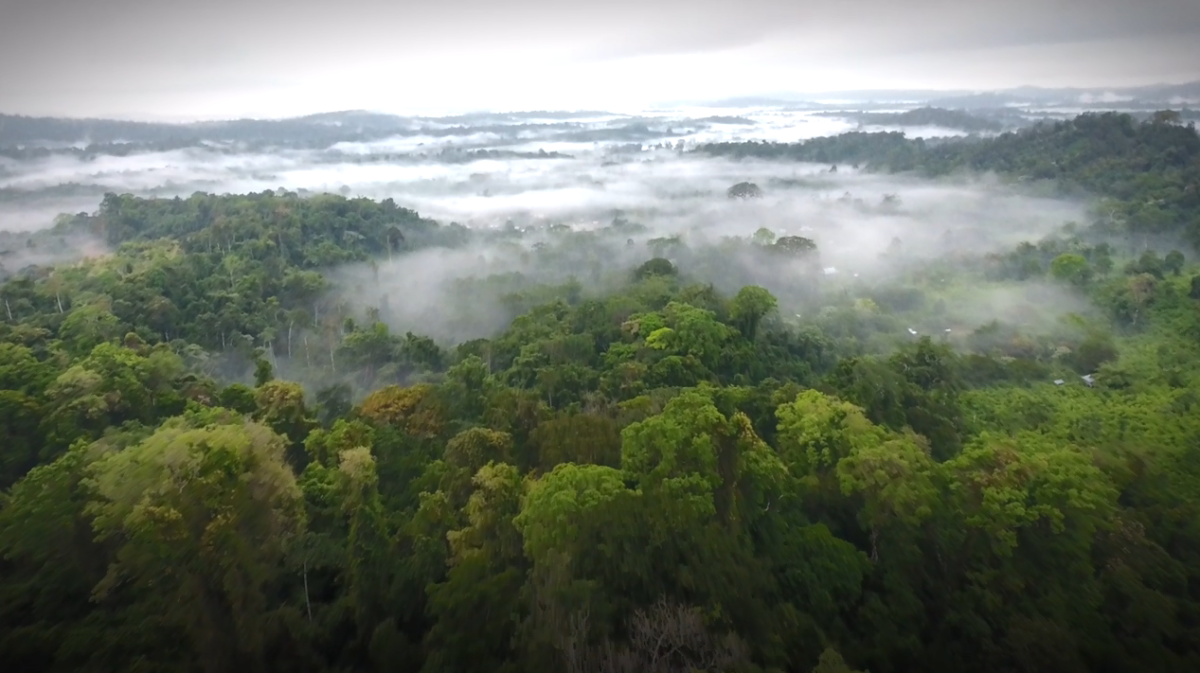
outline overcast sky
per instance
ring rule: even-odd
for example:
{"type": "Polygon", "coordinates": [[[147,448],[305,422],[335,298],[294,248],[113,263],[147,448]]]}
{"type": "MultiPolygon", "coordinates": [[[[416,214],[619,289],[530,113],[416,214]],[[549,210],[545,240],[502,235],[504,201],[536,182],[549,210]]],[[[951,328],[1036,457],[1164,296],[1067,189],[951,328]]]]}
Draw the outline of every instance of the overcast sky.
{"type": "Polygon", "coordinates": [[[334,0],[0,0],[0,112],[173,119],[242,116],[287,116],[355,107],[406,113],[465,109],[627,108],[660,101],[774,93],[899,88],[988,89],[1025,85],[1107,87],[1200,80],[1200,0],[595,0],[587,3],[568,0],[334,0]]]}

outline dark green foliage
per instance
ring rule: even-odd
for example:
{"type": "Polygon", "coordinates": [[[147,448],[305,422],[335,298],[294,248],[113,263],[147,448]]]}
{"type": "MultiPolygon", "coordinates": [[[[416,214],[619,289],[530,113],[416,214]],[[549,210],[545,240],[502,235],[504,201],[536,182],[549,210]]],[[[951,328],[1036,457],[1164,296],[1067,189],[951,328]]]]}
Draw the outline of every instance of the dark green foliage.
{"type": "Polygon", "coordinates": [[[644,263],[634,271],[634,279],[641,280],[654,276],[673,276],[677,275],[678,271],[672,263],[668,260],[660,257],[656,257],[644,263]]]}
{"type": "Polygon", "coordinates": [[[246,386],[239,384],[233,384],[221,390],[217,401],[222,407],[230,409],[246,414],[253,414],[257,409],[254,399],[254,390],[246,386]]]}
{"type": "Polygon", "coordinates": [[[866,112],[852,113],[848,117],[864,124],[891,126],[938,126],[963,130],[970,132],[997,132],[1003,130],[1003,125],[997,121],[976,116],[962,110],[952,110],[934,107],[924,107],[897,113],[870,113],[866,112]]]}
{"type": "Polygon", "coordinates": [[[705,153],[735,157],[750,157],[766,159],[781,159],[828,164],[836,162],[862,164],[870,163],[891,166],[913,167],[916,158],[924,148],[923,140],[908,141],[902,133],[871,133],[853,132],[834,137],[817,138],[794,144],[767,142],[718,143],[701,146],[698,150],[705,153]]]}
{"type": "Polygon", "coordinates": [[[810,239],[797,236],[784,236],[779,238],[772,244],[772,248],[781,252],[798,255],[806,255],[816,252],[817,248],[816,244],[810,239]]]}
{"type": "Polygon", "coordinates": [[[270,363],[263,359],[259,359],[255,363],[254,378],[256,387],[260,387],[274,378],[273,368],[270,363]]]}
{"type": "Polygon", "coordinates": [[[1163,261],[1163,267],[1173,275],[1179,275],[1185,262],[1184,254],[1177,250],[1171,250],[1165,257],[1163,261]]]}
{"type": "Polygon", "coordinates": [[[763,193],[760,187],[754,183],[746,182],[741,182],[730,187],[727,191],[728,198],[735,199],[761,198],[763,193]]]}
{"type": "MultiPolygon", "coordinates": [[[[1103,242],[1106,222],[947,267],[952,283],[934,283],[926,269],[899,272],[884,285],[821,289],[810,272],[792,286],[729,281],[719,260],[734,249],[768,271],[817,269],[814,241],[765,231],[716,251],[672,237],[651,241],[662,257],[613,271],[608,291],[576,281],[539,285],[518,275],[464,281],[463,287],[494,292],[512,320],[486,337],[453,345],[388,328],[384,309],[338,303],[328,265],[388,258],[428,245],[457,246],[466,236],[385,202],[264,194],[167,200],[109,196],[98,214],[62,222],[120,245],[112,256],[7,280],[0,292],[0,622],[0,665],[4,670],[325,671],[592,671],[620,659],[630,669],[825,672],[1197,671],[1200,562],[1200,278],[1180,254],[1103,242]],[[1084,313],[966,321],[932,337],[910,335],[908,325],[944,324],[977,289],[1028,292],[1027,313],[1046,295],[1092,302],[1084,313]]],[[[1195,146],[1169,119],[1087,116],[987,141],[933,146],[891,135],[856,134],[795,145],[737,145],[709,151],[944,171],[969,167],[1054,176],[1118,198],[1118,210],[1164,198],[1124,232],[1185,231],[1198,205],[1165,187],[1194,169],[1195,146]]],[[[626,240],[632,226],[614,226],[613,237],[557,231],[558,242],[529,252],[574,268],[626,240]]]]}

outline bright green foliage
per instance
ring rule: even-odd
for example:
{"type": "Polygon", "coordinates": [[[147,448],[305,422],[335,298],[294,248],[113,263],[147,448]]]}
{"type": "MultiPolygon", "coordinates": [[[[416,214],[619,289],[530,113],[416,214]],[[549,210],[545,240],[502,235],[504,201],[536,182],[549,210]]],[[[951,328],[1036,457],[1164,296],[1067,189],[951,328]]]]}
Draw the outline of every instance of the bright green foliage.
{"type": "Polygon", "coordinates": [[[96,346],[87,357],[80,359],[51,383],[45,393],[49,408],[43,423],[49,449],[64,447],[79,438],[96,438],[108,427],[131,421],[149,423],[182,410],[184,404],[178,391],[184,372],[181,360],[170,351],[156,350],[146,356],[136,351],[107,343],[96,346]]]}
{"type": "Polygon", "coordinates": [[[55,376],[55,370],[52,364],[38,360],[31,348],[17,344],[0,342],[0,389],[19,392],[29,395],[35,395],[45,390],[55,376]]]}
{"type": "Polygon", "coordinates": [[[865,444],[855,447],[849,455],[838,463],[837,469],[843,492],[847,494],[860,494],[864,500],[859,519],[864,528],[876,531],[889,524],[894,523],[917,527],[931,515],[938,498],[936,483],[937,470],[927,451],[912,437],[897,437],[878,444],[865,444]]]}
{"type": "Polygon", "coordinates": [[[489,463],[480,469],[473,479],[475,490],[464,509],[467,520],[467,527],[447,533],[451,549],[451,567],[446,582],[430,587],[430,614],[438,620],[426,639],[436,654],[425,662],[424,670],[437,671],[469,668],[494,670],[503,667],[517,623],[512,613],[512,606],[518,602],[523,579],[521,570],[524,565],[521,535],[514,525],[514,519],[519,512],[524,485],[520,473],[512,466],[501,463],[489,463]],[[468,633],[455,625],[476,620],[479,627],[468,633]]]}
{"type": "Polygon", "coordinates": [[[636,477],[639,485],[647,489],[664,489],[672,500],[696,499],[698,505],[706,501],[711,508],[711,493],[721,484],[717,466],[720,435],[728,435],[728,422],[702,393],[689,391],[670,401],[662,414],[631,425],[623,431],[621,467],[624,471],[636,477]]]}
{"type": "Polygon", "coordinates": [[[777,308],[777,300],[766,289],[755,286],[748,286],[741,289],[731,302],[730,315],[744,335],[749,341],[754,341],[758,331],[759,324],[769,313],[777,308]]]}
{"type": "MultiPolygon", "coordinates": [[[[389,202],[282,193],[154,199],[109,195],[96,215],[63,217],[53,230],[24,237],[0,231],[0,250],[94,235],[110,243],[109,255],[15,274],[0,283],[0,664],[5,671],[501,671],[684,670],[849,673],[1199,670],[1200,488],[1200,278],[1183,253],[1154,248],[1158,240],[1196,239],[1199,141],[1175,116],[1088,115],[993,138],[931,143],[897,134],[855,133],[797,144],[726,144],[702,152],[843,163],[937,175],[961,169],[993,169],[1003,177],[1046,179],[1100,196],[1086,223],[982,256],[972,243],[931,262],[895,240],[873,279],[821,275],[816,240],[765,231],[710,243],[656,232],[617,216],[611,225],[579,232],[559,223],[528,234],[437,225],[389,202]],[[425,335],[391,329],[425,279],[408,253],[469,242],[498,247],[534,270],[454,279],[425,335]],[[404,288],[374,303],[386,263],[404,288]]],[[[905,216],[899,197],[873,203],[835,205],[905,216]]]]}
{"type": "Polygon", "coordinates": [[[513,520],[523,535],[526,554],[534,562],[547,557],[554,550],[561,552],[583,551],[572,547],[578,540],[579,521],[584,517],[620,497],[627,497],[634,494],[625,487],[621,472],[605,466],[562,464],[541,478],[531,487],[519,515],[513,520]]]}
{"type": "Polygon", "coordinates": [[[1012,440],[996,441],[984,433],[974,444],[945,466],[957,478],[954,490],[959,508],[968,526],[981,531],[990,542],[992,553],[1002,556],[1011,554],[1018,543],[1018,530],[1043,524],[1046,530],[1060,535],[1074,528],[1086,539],[1091,537],[1100,523],[1112,515],[1116,493],[1086,454],[1072,447],[1061,447],[1049,444],[1035,436],[1019,435],[1012,440]]]}
{"type": "Polygon", "coordinates": [[[1050,266],[1050,273],[1058,280],[1078,285],[1085,285],[1091,277],[1092,273],[1087,261],[1082,255],[1071,253],[1064,253],[1054,258],[1050,266]]]}
{"type": "Polygon", "coordinates": [[[124,333],[124,328],[117,317],[104,305],[98,303],[81,306],[71,311],[59,328],[59,335],[68,351],[75,355],[86,354],[99,344],[104,343],[124,333]]]}
{"type": "Polygon", "coordinates": [[[288,459],[294,464],[300,465],[304,462],[303,447],[304,439],[317,425],[305,403],[305,393],[301,386],[292,382],[273,380],[263,384],[254,390],[254,418],[265,424],[289,441],[288,459]]]}
{"type": "Polygon", "coordinates": [[[254,424],[222,425],[196,429],[170,424],[135,446],[102,458],[90,468],[89,488],[97,495],[89,509],[100,541],[110,541],[118,547],[113,562],[93,593],[100,602],[121,595],[155,604],[164,620],[179,625],[190,637],[204,669],[216,671],[239,667],[260,668],[265,665],[264,627],[276,605],[271,604],[267,585],[276,579],[285,547],[304,527],[299,490],[283,458],[284,442],[267,428],[254,424]]]}

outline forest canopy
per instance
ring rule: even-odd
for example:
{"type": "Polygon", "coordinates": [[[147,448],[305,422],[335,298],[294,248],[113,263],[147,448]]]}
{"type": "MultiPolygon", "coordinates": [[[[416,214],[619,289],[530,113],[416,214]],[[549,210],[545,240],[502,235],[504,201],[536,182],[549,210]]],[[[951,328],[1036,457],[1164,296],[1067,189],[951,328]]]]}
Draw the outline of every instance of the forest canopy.
{"type": "Polygon", "coordinates": [[[1054,181],[1057,189],[1102,199],[1089,220],[1003,250],[917,259],[898,239],[878,263],[881,279],[843,279],[822,262],[822,240],[768,228],[714,242],[658,235],[618,215],[600,227],[479,230],[429,219],[392,201],[283,191],[154,199],[110,193],[94,212],[63,216],[52,230],[4,239],[9,251],[94,245],[84,259],[7,269],[0,293],[0,660],[8,671],[608,671],[843,672],[1193,671],[1200,669],[1200,366],[1200,137],[1166,116],[1144,121],[1096,114],[989,138],[931,143],[893,134],[854,133],[797,144],[714,143],[700,154],[851,164],[936,177],[963,170],[1054,181]],[[480,246],[507,247],[531,269],[568,269],[563,278],[520,273],[464,276],[434,312],[470,340],[392,328],[392,312],[422,292],[421,253],[459,253],[469,266],[480,246]],[[984,320],[974,308],[1002,296],[1009,309],[984,320]],[[401,270],[396,286],[379,280],[382,265],[401,270]]]}

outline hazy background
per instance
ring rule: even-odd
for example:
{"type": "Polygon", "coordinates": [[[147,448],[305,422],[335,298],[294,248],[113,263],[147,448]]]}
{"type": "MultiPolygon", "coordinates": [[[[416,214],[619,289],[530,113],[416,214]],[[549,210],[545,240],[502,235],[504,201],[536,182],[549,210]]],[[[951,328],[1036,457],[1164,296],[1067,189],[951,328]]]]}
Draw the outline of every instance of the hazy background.
{"type": "Polygon", "coordinates": [[[502,296],[538,284],[578,281],[592,295],[627,281],[633,268],[659,254],[725,293],[756,283],[778,294],[784,317],[846,309],[858,298],[909,282],[937,295],[947,308],[914,328],[922,333],[968,330],[995,317],[1024,321],[1084,309],[1070,291],[1029,282],[1018,289],[951,277],[978,270],[979,259],[1089,219],[1090,199],[1068,200],[986,175],[961,175],[936,181],[866,172],[858,167],[725,159],[687,151],[707,142],[751,140],[790,142],[854,131],[897,131],[935,143],[965,136],[985,136],[1090,110],[1122,110],[1141,115],[1171,106],[1193,120],[1200,98],[1200,1],[1024,0],[980,3],[886,0],[595,2],[449,0],[420,4],[363,0],[328,3],[251,0],[193,3],[141,0],[0,0],[0,277],[34,265],[105,254],[97,241],[64,240],[37,248],[21,231],[45,230],[60,213],[94,212],[106,192],[166,197],[284,190],[390,199],[429,218],[489,231],[464,248],[424,250],[392,260],[325,270],[335,282],[329,301],[380,312],[389,325],[451,342],[492,334],[514,316],[502,296]],[[770,267],[747,240],[759,228],[814,239],[821,254],[815,280],[809,264],[770,267]],[[888,116],[924,106],[960,111],[918,124],[888,116]],[[747,180],[763,188],[762,199],[730,200],[725,190],[747,180]],[[172,126],[103,123],[93,118],[180,122],[257,119],[172,126]],[[34,120],[10,115],[66,117],[91,121],[34,120]],[[639,225],[636,235],[611,226],[617,221],[639,225]],[[574,234],[559,237],[552,225],[566,225],[574,234]]]}
{"type": "MultiPolygon", "coordinates": [[[[289,135],[228,125],[177,128],[176,134],[203,133],[206,139],[185,138],[173,149],[159,149],[158,141],[119,141],[120,132],[149,137],[157,127],[82,125],[65,129],[39,121],[50,142],[29,131],[23,148],[0,157],[0,232],[45,229],[59,213],[94,212],[105,192],[171,197],[197,193],[248,193],[271,189],[387,199],[444,223],[457,222],[484,233],[466,248],[421,250],[392,260],[327,270],[335,285],[330,303],[346,301],[360,311],[387,306],[383,319],[398,331],[412,330],[451,343],[490,335],[507,325],[513,309],[500,301],[505,294],[541,283],[581,282],[585,294],[595,296],[625,283],[633,269],[657,254],[672,260],[686,273],[730,295],[746,284],[763,285],[779,296],[786,316],[820,306],[816,288],[823,287],[829,302],[847,292],[894,281],[902,270],[884,258],[899,243],[909,264],[960,260],[1008,249],[1023,240],[1036,241],[1070,221],[1086,222],[1089,201],[1048,197],[1032,186],[1007,183],[986,175],[962,175],[936,181],[868,172],[856,166],[723,158],[689,151],[704,142],[753,139],[789,142],[851,131],[899,131],[934,141],[968,135],[961,127],[860,123],[856,108],[799,109],[775,106],[648,110],[633,116],[603,112],[569,115],[530,113],[444,118],[394,118],[345,113],[302,120],[289,135]],[[807,264],[769,265],[745,243],[759,229],[813,239],[821,251],[816,282],[807,264]],[[729,187],[747,181],[761,186],[761,199],[729,199],[729,187]],[[618,220],[636,226],[629,230],[611,227],[618,220]],[[682,247],[659,241],[677,236],[682,247]],[[563,237],[556,225],[577,233],[563,237]]],[[[1022,294],[965,298],[935,325],[916,325],[921,330],[976,324],[1013,306],[1061,309],[1068,299],[1043,288],[1031,299],[1022,294]]],[[[96,254],[96,244],[30,248],[14,235],[0,264],[11,273],[31,264],[96,254]]],[[[996,129],[1041,117],[1044,112],[1003,115],[996,129]]],[[[895,115],[912,105],[876,105],[874,114],[895,115]]],[[[954,281],[948,276],[937,276],[938,287],[954,281]]]]}
{"type": "MultiPolygon", "coordinates": [[[[106,192],[183,198],[195,192],[243,193],[282,188],[290,191],[329,192],[380,199],[388,198],[437,220],[484,228],[500,226],[511,220],[523,223],[607,224],[614,209],[645,214],[656,228],[689,230],[720,222],[735,205],[747,227],[759,221],[794,227],[848,192],[875,204],[886,193],[902,192],[902,199],[930,200],[917,195],[928,186],[858,175],[847,165],[838,174],[826,174],[830,167],[718,159],[687,152],[703,143],[747,139],[790,142],[851,131],[901,131],[910,136],[934,139],[968,135],[963,129],[925,125],[903,126],[859,123],[851,110],[797,110],[780,107],[694,108],[651,111],[632,117],[601,112],[562,119],[531,113],[494,117],[442,119],[388,118],[395,128],[382,130],[365,140],[341,140],[337,135],[298,143],[305,127],[286,143],[190,140],[178,146],[107,139],[100,146],[92,128],[82,127],[71,140],[53,143],[30,140],[0,158],[0,232],[49,227],[59,213],[93,212],[106,192]],[[723,194],[730,185],[744,181],[755,181],[768,192],[760,205],[730,204],[723,194]]],[[[357,116],[349,114],[320,118],[353,138],[357,116]]],[[[990,221],[991,205],[978,203],[975,218],[990,221]]],[[[1061,219],[1056,207],[1043,208],[1052,219],[1061,219]]]]}
{"type": "Polygon", "coordinates": [[[468,109],[635,108],[663,101],[792,92],[919,88],[980,90],[1020,86],[1120,87],[1200,79],[1200,4],[1194,0],[1014,0],[971,3],[940,0],[741,0],[734,2],[695,0],[579,2],[568,0],[397,2],[350,0],[336,3],[271,0],[215,0],[203,3],[168,0],[3,0],[0,29],[0,110],[13,113],[169,119],[296,115],[333,109],[364,108],[407,113],[468,109]]]}

